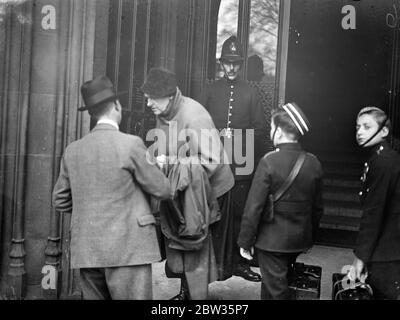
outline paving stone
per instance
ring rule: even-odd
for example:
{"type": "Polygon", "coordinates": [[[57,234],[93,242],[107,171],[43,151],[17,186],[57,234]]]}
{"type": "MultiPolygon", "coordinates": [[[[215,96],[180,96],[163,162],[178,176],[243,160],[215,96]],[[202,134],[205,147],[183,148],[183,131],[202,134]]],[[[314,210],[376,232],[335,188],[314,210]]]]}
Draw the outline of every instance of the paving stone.
{"type": "MultiPolygon", "coordinates": [[[[297,261],[308,264],[317,265],[322,267],[321,291],[321,300],[331,300],[331,283],[332,273],[340,272],[344,265],[352,264],[354,257],[353,253],[351,249],[323,246],[314,246],[309,253],[300,255],[297,261]]],[[[239,277],[234,276],[222,282],[215,282],[209,285],[209,300],[256,300],[260,299],[260,283],[249,282],[239,277]]],[[[166,300],[172,297],[178,293],[180,288],[180,279],[168,279],[165,274],[164,267],[164,261],[153,265],[153,291],[154,299],[166,300]]],[[[259,272],[259,268],[252,268],[254,271],[259,272]]]]}

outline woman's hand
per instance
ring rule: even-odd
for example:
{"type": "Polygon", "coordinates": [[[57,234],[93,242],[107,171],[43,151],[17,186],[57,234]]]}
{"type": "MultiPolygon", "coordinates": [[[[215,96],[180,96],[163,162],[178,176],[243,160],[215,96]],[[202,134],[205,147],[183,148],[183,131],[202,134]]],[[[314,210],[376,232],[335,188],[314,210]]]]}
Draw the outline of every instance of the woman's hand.
{"type": "Polygon", "coordinates": [[[248,260],[252,260],[253,259],[254,249],[255,248],[251,247],[250,250],[245,250],[247,249],[240,248],[240,253],[242,257],[248,260]]]}
{"type": "Polygon", "coordinates": [[[156,163],[159,168],[162,169],[167,162],[168,157],[164,154],[161,155],[156,157],[156,163]]]}
{"type": "Polygon", "coordinates": [[[366,278],[366,273],[364,272],[365,264],[362,260],[357,257],[355,257],[353,264],[349,271],[348,276],[350,280],[355,281],[358,279],[362,282],[365,282],[366,278]]]}

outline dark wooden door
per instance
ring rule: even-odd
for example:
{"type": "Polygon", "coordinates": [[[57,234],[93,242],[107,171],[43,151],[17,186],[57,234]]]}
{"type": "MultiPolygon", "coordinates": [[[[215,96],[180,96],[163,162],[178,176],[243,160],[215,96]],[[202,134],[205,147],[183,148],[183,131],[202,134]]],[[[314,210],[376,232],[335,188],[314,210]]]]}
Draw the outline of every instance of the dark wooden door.
{"type": "Polygon", "coordinates": [[[393,30],[386,25],[386,15],[392,11],[393,1],[383,0],[378,2],[373,0],[359,1],[337,1],[333,0],[319,1],[297,0],[291,2],[290,27],[287,70],[286,95],[287,100],[297,101],[311,119],[313,130],[310,135],[310,147],[316,149],[345,146],[349,148],[356,147],[354,136],[355,117],[363,105],[375,105],[389,111],[389,101],[391,93],[390,77],[392,65],[393,51],[393,30]],[[355,29],[343,29],[342,22],[348,14],[345,8],[350,5],[354,8],[354,17],[355,29]]]}
{"type": "Polygon", "coordinates": [[[155,121],[153,114],[146,108],[143,94],[140,89],[149,68],[153,67],[155,60],[155,54],[157,51],[157,32],[161,25],[157,21],[159,9],[157,5],[157,1],[139,0],[135,1],[127,0],[110,1],[107,59],[107,66],[106,71],[108,76],[113,82],[120,96],[120,101],[123,108],[123,114],[121,126],[121,131],[141,136],[144,140],[146,132],[146,128],[154,127],[155,121]]]}
{"type": "Polygon", "coordinates": [[[114,83],[120,93],[120,101],[123,107],[123,119],[121,125],[121,130],[128,133],[138,135],[145,139],[147,131],[155,126],[155,118],[151,112],[145,105],[145,101],[140,88],[149,69],[153,67],[164,67],[173,71],[177,74],[178,85],[184,95],[193,96],[199,92],[206,76],[210,41],[211,14],[216,2],[209,0],[202,1],[190,0],[115,0],[110,2],[107,54],[107,64],[106,73],[114,83]]]}
{"type": "Polygon", "coordinates": [[[355,123],[357,114],[363,106],[374,105],[384,109],[394,119],[394,133],[398,138],[399,130],[398,93],[399,82],[398,45],[399,22],[394,19],[392,28],[387,22],[388,17],[395,16],[395,6],[392,0],[339,1],[333,0],[298,0],[291,1],[290,22],[286,82],[286,101],[296,101],[303,109],[311,121],[311,132],[303,141],[305,148],[318,156],[322,163],[325,175],[324,184],[324,215],[320,223],[319,241],[324,244],[353,246],[359,228],[361,213],[359,199],[360,178],[364,157],[355,141],[355,123]],[[348,23],[351,18],[354,23],[348,23]]]}

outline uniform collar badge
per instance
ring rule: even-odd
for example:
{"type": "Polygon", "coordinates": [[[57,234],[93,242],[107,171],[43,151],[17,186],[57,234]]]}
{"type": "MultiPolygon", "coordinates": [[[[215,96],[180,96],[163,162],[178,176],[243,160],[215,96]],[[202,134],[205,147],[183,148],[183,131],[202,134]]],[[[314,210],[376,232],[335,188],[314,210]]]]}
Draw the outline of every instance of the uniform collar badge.
{"type": "Polygon", "coordinates": [[[381,145],[376,151],[376,152],[379,156],[380,154],[384,149],[383,145],[382,147],[381,145]]]}
{"type": "Polygon", "coordinates": [[[363,173],[360,179],[363,183],[366,181],[367,174],[369,170],[369,166],[367,162],[365,162],[364,165],[363,173]]]}

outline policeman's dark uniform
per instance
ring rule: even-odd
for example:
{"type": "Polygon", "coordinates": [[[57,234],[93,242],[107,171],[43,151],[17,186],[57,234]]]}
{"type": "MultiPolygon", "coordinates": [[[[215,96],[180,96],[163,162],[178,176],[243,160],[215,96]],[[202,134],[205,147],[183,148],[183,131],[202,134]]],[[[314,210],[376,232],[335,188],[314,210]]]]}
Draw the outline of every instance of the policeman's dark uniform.
{"type": "MultiPolygon", "coordinates": [[[[202,105],[207,109],[211,116],[217,129],[225,133],[225,139],[222,139],[228,154],[232,155],[232,162],[231,166],[235,179],[235,186],[224,199],[220,199],[222,215],[221,221],[214,226],[213,234],[216,258],[219,266],[220,280],[227,279],[240,269],[240,276],[252,281],[260,281],[260,277],[249,269],[249,263],[241,257],[236,243],[239,231],[242,214],[254,171],[259,160],[266,153],[267,126],[262,105],[256,90],[248,85],[246,81],[237,78],[232,81],[225,77],[206,86],[199,100],[202,105]],[[245,129],[254,129],[254,153],[246,154],[246,134],[245,129]],[[235,154],[243,155],[254,163],[251,171],[244,174],[236,171],[247,166],[236,159],[235,154]],[[226,139],[230,139],[232,149],[226,145],[226,139]],[[237,133],[237,129],[242,129],[241,138],[237,133]]],[[[231,37],[224,42],[220,58],[230,61],[243,60],[242,50],[240,44],[235,37],[231,37]]]]}
{"type": "MultiPolygon", "coordinates": [[[[255,88],[249,86],[246,81],[239,79],[231,80],[223,78],[214,82],[206,87],[200,101],[210,114],[217,129],[226,131],[227,128],[232,130],[233,148],[241,148],[244,156],[246,150],[245,129],[254,129],[254,141],[255,145],[253,159],[255,163],[254,169],[259,160],[266,152],[265,147],[268,137],[266,120],[264,114],[263,107],[255,88]],[[235,129],[242,129],[242,142],[236,140],[235,135],[235,129]]],[[[234,161],[232,168],[236,180],[248,180],[252,178],[252,173],[247,175],[238,175],[235,169],[239,167],[245,166],[234,161]]]]}
{"type": "Polygon", "coordinates": [[[239,246],[247,250],[254,246],[257,250],[258,261],[262,276],[261,299],[291,299],[287,278],[290,265],[295,262],[298,255],[311,247],[323,212],[322,197],[322,167],[317,157],[307,152],[303,165],[293,183],[280,199],[274,206],[274,218],[270,221],[266,204],[269,194],[275,194],[289,175],[300,153],[305,152],[299,143],[284,143],[278,145],[276,150],[265,155],[260,161],[255,174],[247,200],[242,220],[240,233],[238,241],[239,246]]]}
{"type": "Polygon", "coordinates": [[[364,171],[361,179],[363,183],[360,193],[363,214],[361,219],[360,228],[354,252],[357,257],[367,264],[369,282],[373,289],[374,295],[377,299],[400,299],[400,155],[390,147],[386,141],[372,147],[369,151],[369,159],[364,165],[364,171]]]}

